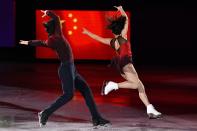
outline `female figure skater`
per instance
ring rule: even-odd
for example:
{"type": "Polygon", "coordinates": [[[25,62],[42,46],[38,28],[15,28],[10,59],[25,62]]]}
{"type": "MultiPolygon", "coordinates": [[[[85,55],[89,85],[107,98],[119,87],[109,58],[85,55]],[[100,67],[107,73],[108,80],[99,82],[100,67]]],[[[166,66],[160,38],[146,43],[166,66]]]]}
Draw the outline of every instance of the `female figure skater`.
{"type": "Polygon", "coordinates": [[[82,77],[77,71],[74,64],[72,51],[69,43],[63,35],[61,28],[61,25],[59,17],[54,13],[51,11],[46,10],[48,11],[43,11],[44,13],[43,17],[47,15],[52,18],[48,22],[44,23],[43,24],[48,34],[48,39],[47,41],[35,40],[25,41],[21,40],[19,43],[24,45],[39,46],[47,47],[53,49],[57,54],[61,62],[58,72],[61,81],[63,93],[63,95],[59,97],[56,101],[47,108],[44,110],[38,113],[40,127],[45,125],[47,121],[49,116],[59,108],[68,102],[73,98],[74,92],[74,87],[79,90],[82,95],[83,96],[92,116],[93,127],[94,126],[100,125],[102,126],[111,122],[101,117],[100,113],[98,111],[95,103],[93,97],[91,90],[86,82],[82,77]]]}
{"type": "Polygon", "coordinates": [[[103,38],[91,32],[84,28],[82,33],[87,35],[92,38],[104,44],[106,44],[110,46],[115,50],[116,54],[117,54],[115,58],[113,58],[112,63],[116,65],[116,67],[120,73],[121,75],[126,81],[118,83],[111,81],[110,81],[105,84],[104,83],[103,89],[102,91],[104,95],[106,95],[113,90],[116,90],[120,88],[135,89],[137,89],[139,93],[139,96],[142,101],[146,107],[147,109],[147,115],[148,115],[150,119],[154,119],[159,118],[162,116],[160,112],[157,111],[149,101],[145,92],[145,89],[143,84],[140,80],[136,71],[133,65],[132,58],[132,54],[131,50],[130,43],[127,39],[128,25],[128,17],[122,7],[123,6],[115,7],[121,14],[121,16],[117,18],[109,20],[110,24],[109,23],[108,27],[112,32],[114,34],[114,38],[103,38]]]}

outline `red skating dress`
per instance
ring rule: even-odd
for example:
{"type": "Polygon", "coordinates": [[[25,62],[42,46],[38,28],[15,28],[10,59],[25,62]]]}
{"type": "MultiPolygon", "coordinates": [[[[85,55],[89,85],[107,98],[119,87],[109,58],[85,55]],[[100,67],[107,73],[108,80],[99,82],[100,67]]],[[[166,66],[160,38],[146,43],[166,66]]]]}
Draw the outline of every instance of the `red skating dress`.
{"type": "Polygon", "coordinates": [[[116,37],[118,38],[113,38],[110,43],[111,47],[116,51],[116,56],[112,58],[111,65],[111,66],[116,68],[121,74],[124,74],[123,69],[124,66],[130,63],[133,63],[132,58],[131,46],[129,41],[125,39],[121,36],[116,37]],[[115,49],[115,41],[117,40],[120,46],[118,50],[115,49]]]}

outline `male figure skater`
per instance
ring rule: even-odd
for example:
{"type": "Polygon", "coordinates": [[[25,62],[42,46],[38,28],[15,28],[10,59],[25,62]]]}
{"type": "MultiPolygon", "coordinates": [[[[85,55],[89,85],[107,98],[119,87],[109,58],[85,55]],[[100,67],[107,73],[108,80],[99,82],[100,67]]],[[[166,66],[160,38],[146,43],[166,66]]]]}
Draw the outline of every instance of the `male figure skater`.
{"type": "Polygon", "coordinates": [[[25,41],[21,40],[19,43],[24,45],[39,46],[47,47],[53,49],[57,54],[61,62],[58,72],[61,82],[62,85],[63,95],[58,98],[54,103],[42,111],[38,113],[39,123],[41,127],[45,125],[50,115],[59,108],[71,100],[73,96],[74,92],[74,87],[79,90],[81,94],[82,94],[89,109],[91,113],[92,117],[93,126],[97,126],[99,125],[103,126],[110,123],[111,122],[103,118],[102,117],[98,111],[92,95],[92,93],[87,83],[77,71],[74,64],[73,56],[71,48],[68,41],[66,39],[63,35],[61,28],[61,24],[59,16],[57,16],[54,12],[47,10],[45,11],[41,11],[45,14],[43,16],[44,18],[47,14],[51,19],[47,22],[43,23],[43,24],[46,29],[47,34],[48,32],[48,39],[47,41],[35,40],[25,41]]]}

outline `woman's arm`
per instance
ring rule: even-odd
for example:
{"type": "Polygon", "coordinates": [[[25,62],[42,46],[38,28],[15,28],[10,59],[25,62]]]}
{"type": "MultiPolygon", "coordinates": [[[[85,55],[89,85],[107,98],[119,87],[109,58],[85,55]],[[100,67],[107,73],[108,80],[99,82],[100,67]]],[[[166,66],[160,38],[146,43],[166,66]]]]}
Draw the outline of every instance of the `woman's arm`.
{"type": "Polygon", "coordinates": [[[128,17],[126,13],[123,9],[122,6],[117,6],[119,7],[113,6],[118,9],[119,12],[120,10],[121,15],[126,17],[125,25],[121,33],[123,37],[127,39],[128,26],[129,22],[127,21],[129,21],[128,17]]]}
{"type": "Polygon", "coordinates": [[[112,38],[103,38],[95,34],[94,34],[86,29],[87,28],[83,28],[83,32],[82,33],[87,35],[93,39],[100,42],[104,44],[110,45],[110,42],[112,38]]]}

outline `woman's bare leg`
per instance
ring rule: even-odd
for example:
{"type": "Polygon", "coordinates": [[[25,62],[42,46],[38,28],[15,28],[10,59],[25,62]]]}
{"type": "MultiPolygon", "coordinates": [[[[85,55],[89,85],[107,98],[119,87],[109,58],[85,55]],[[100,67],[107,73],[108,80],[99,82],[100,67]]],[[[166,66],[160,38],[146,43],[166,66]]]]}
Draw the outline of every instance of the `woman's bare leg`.
{"type": "Polygon", "coordinates": [[[122,77],[128,81],[126,81],[118,83],[116,84],[118,84],[118,88],[134,89],[138,89],[139,95],[139,96],[141,100],[144,104],[146,106],[150,104],[150,103],[147,97],[144,86],[141,81],[140,81],[137,73],[133,65],[131,64],[126,65],[123,69],[124,73],[123,75],[122,73],[122,77]]]}
{"type": "Polygon", "coordinates": [[[127,79],[127,81],[122,82],[118,83],[118,88],[134,89],[138,89],[139,95],[139,96],[141,100],[144,104],[146,106],[150,104],[150,103],[147,97],[144,86],[140,80],[138,79],[139,78],[134,76],[136,75],[131,73],[127,73],[125,74],[127,78],[131,78],[132,80],[127,79]],[[132,79],[133,78],[135,79],[132,79]]]}
{"type": "Polygon", "coordinates": [[[137,89],[138,89],[139,95],[140,98],[142,102],[143,102],[147,109],[147,113],[150,119],[151,118],[159,118],[161,117],[161,113],[154,109],[153,105],[151,104],[150,103],[146,94],[145,89],[143,84],[138,77],[137,72],[136,72],[134,67],[132,64],[128,64],[130,65],[125,66],[123,70],[124,71],[124,75],[121,76],[127,80],[127,81],[119,83],[118,82],[119,88],[137,89]]]}
{"type": "Polygon", "coordinates": [[[138,87],[139,96],[142,101],[145,105],[147,107],[150,103],[146,94],[144,86],[140,80],[139,83],[139,89],[138,87]]]}
{"type": "Polygon", "coordinates": [[[105,95],[112,91],[113,90],[117,90],[119,88],[134,89],[138,89],[139,95],[140,98],[142,102],[143,102],[147,109],[147,113],[150,119],[151,118],[159,118],[161,117],[161,113],[154,109],[153,105],[151,104],[150,103],[147,97],[143,83],[142,83],[138,77],[138,75],[136,71],[135,70],[135,69],[132,64],[127,64],[129,65],[126,65],[123,69],[124,74],[122,74],[122,77],[127,80],[126,81],[118,83],[117,83],[110,81],[105,87],[105,93],[104,93],[105,95]]]}
{"type": "Polygon", "coordinates": [[[138,87],[139,86],[135,83],[134,83],[127,81],[123,81],[125,82],[116,83],[118,84],[118,88],[132,89],[137,89],[138,87]]]}

